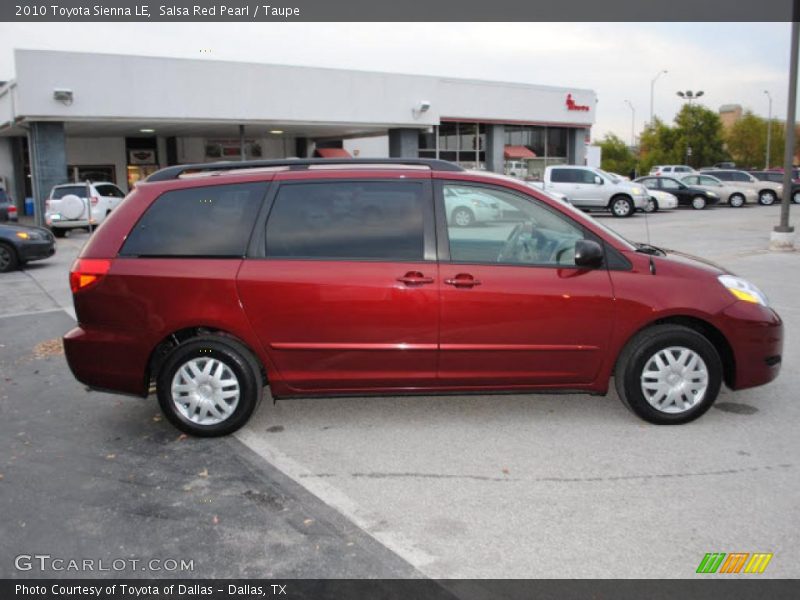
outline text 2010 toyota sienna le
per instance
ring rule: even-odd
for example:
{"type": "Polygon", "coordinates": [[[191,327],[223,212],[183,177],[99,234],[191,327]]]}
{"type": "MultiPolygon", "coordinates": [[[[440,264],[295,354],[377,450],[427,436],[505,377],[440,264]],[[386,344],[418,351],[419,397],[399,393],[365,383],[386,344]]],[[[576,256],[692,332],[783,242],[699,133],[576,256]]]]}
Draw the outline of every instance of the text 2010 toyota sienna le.
{"type": "Polygon", "coordinates": [[[69,276],[79,325],[64,336],[67,360],[77,379],[93,388],[146,396],[154,384],[163,413],[178,429],[201,436],[229,434],[247,422],[268,384],[274,398],[389,393],[573,390],[605,395],[612,375],[621,400],[643,420],[664,424],[684,423],[702,415],[715,400],[723,382],[736,390],[768,383],[778,375],[782,353],[783,324],[758,288],[720,268],[682,254],[628,242],[571,207],[510,178],[464,170],[445,161],[389,160],[377,161],[296,161],[199,165],[165,168],[140,185],[102,224],[74,264],[69,276]],[[458,194],[461,208],[491,203],[497,220],[465,222],[447,214],[447,193],[458,194]]]}

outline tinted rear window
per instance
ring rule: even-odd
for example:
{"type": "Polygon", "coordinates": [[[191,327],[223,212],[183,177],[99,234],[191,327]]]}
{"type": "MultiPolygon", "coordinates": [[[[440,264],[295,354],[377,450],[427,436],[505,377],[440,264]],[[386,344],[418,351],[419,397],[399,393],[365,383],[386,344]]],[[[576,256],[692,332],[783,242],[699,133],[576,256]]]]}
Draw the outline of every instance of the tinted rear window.
{"type": "Polygon", "coordinates": [[[266,255],[271,258],[350,259],[413,261],[423,261],[424,245],[423,184],[414,182],[369,182],[320,183],[283,185],[277,195],[267,223],[266,236],[266,255]]]}
{"type": "Polygon", "coordinates": [[[75,186],[68,186],[58,187],[53,190],[51,198],[54,199],[60,199],[67,195],[75,195],[79,197],[86,197],[86,185],[77,185],[75,186]]]}
{"type": "Polygon", "coordinates": [[[123,256],[164,256],[235,257],[244,255],[256,216],[267,187],[267,183],[250,183],[234,185],[214,186],[171,191],[164,193],[155,200],[130,233],[120,253],[123,256]]]}
{"type": "Polygon", "coordinates": [[[101,184],[94,187],[100,195],[106,197],[114,197],[123,198],[124,194],[121,190],[114,185],[108,184],[101,184]]]}
{"type": "Polygon", "coordinates": [[[556,183],[560,183],[576,181],[573,175],[573,169],[552,169],[550,177],[552,182],[556,183]]]}

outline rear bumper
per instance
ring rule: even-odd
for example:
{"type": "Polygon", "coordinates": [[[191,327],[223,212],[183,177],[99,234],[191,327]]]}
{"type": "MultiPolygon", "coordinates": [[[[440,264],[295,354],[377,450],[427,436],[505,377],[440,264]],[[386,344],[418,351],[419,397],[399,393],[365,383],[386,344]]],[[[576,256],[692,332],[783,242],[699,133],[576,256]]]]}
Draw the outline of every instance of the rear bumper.
{"type": "Polygon", "coordinates": [[[149,354],[141,345],[141,337],[133,334],[95,330],[78,326],[66,333],[63,339],[65,354],[70,369],[77,380],[92,388],[146,397],[149,385],[146,379],[149,354]]]}
{"type": "Polygon", "coordinates": [[[726,334],[733,350],[736,369],[731,388],[737,390],[758,386],[768,383],[777,377],[781,369],[784,335],[783,322],[774,310],[757,305],[737,301],[722,313],[727,320],[726,334]]]}

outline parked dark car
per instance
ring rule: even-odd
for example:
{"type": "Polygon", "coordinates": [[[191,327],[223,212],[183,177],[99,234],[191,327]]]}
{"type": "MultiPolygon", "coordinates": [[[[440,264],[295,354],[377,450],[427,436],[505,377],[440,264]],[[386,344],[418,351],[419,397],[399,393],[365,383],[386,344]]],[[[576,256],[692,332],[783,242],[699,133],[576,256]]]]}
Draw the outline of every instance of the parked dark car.
{"type": "Polygon", "coordinates": [[[0,188],[0,222],[6,222],[10,221],[14,222],[18,220],[17,215],[17,207],[4,189],[0,188]]]}
{"type": "Polygon", "coordinates": [[[658,176],[645,176],[634,180],[643,185],[648,189],[653,189],[663,191],[675,195],[678,199],[679,205],[691,207],[698,210],[702,210],[708,205],[714,205],[720,202],[720,197],[717,193],[698,187],[690,186],[672,177],[658,176]]]}
{"type": "MultiPolygon", "coordinates": [[[[762,181],[767,181],[782,184],[784,175],[783,171],[772,170],[767,171],[749,171],[750,174],[762,181]]],[[[792,201],[797,204],[800,204],[800,179],[797,178],[797,168],[793,172],[793,179],[791,197],[792,201]]]]}
{"type": "Polygon", "coordinates": [[[48,229],[37,227],[33,227],[7,223],[0,223],[0,272],[8,272],[16,269],[28,262],[47,258],[55,254],[55,239],[48,229]]]}
{"type": "Polygon", "coordinates": [[[676,424],[694,420],[709,409],[724,383],[733,390],[765,384],[779,375],[783,342],[783,322],[757,287],[721,268],[680,253],[629,242],[578,209],[510,177],[468,171],[445,161],[417,159],[299,159],[175,166],[153,173],[111,214],[84,247],[69,276],[78,324],[64,336],[65,355],[75,377],[90,387],[146,397],[154,384],[162,411],[177,428],[196,435],[213,436],[234,432],[248,420],[268,384],[273,398],[364,394],[566,391],[606,394],[613,376],[618,394],[635,414],[653,423],[676,424]],[[505,218],[479,227],[461,227],[447,219],[446,191],[477,192],[497,203],[505,218]]]}

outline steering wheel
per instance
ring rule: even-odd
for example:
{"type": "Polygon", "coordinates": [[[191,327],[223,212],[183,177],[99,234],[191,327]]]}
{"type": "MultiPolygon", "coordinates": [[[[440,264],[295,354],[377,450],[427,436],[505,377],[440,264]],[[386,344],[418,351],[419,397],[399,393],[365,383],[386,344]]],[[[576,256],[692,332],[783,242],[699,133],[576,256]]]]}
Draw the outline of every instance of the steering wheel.
{"type": "Polygon", "coordinates": [[[520,250],[524,250],[529,253],[544,247],[547,242],[547,238],[534,227],[533,223],[527,222],[517,224],[510,233],[503,249],[498,257],[497,262],[504,262],[510,258],[515,262],[526,262],[518,259],[517,256],[520,250]],[[524,234],[529,234],[531,237],[531,241],[521,239],[524,234]],[[533,246],[529,248],[529,243],[533,246]]]}

